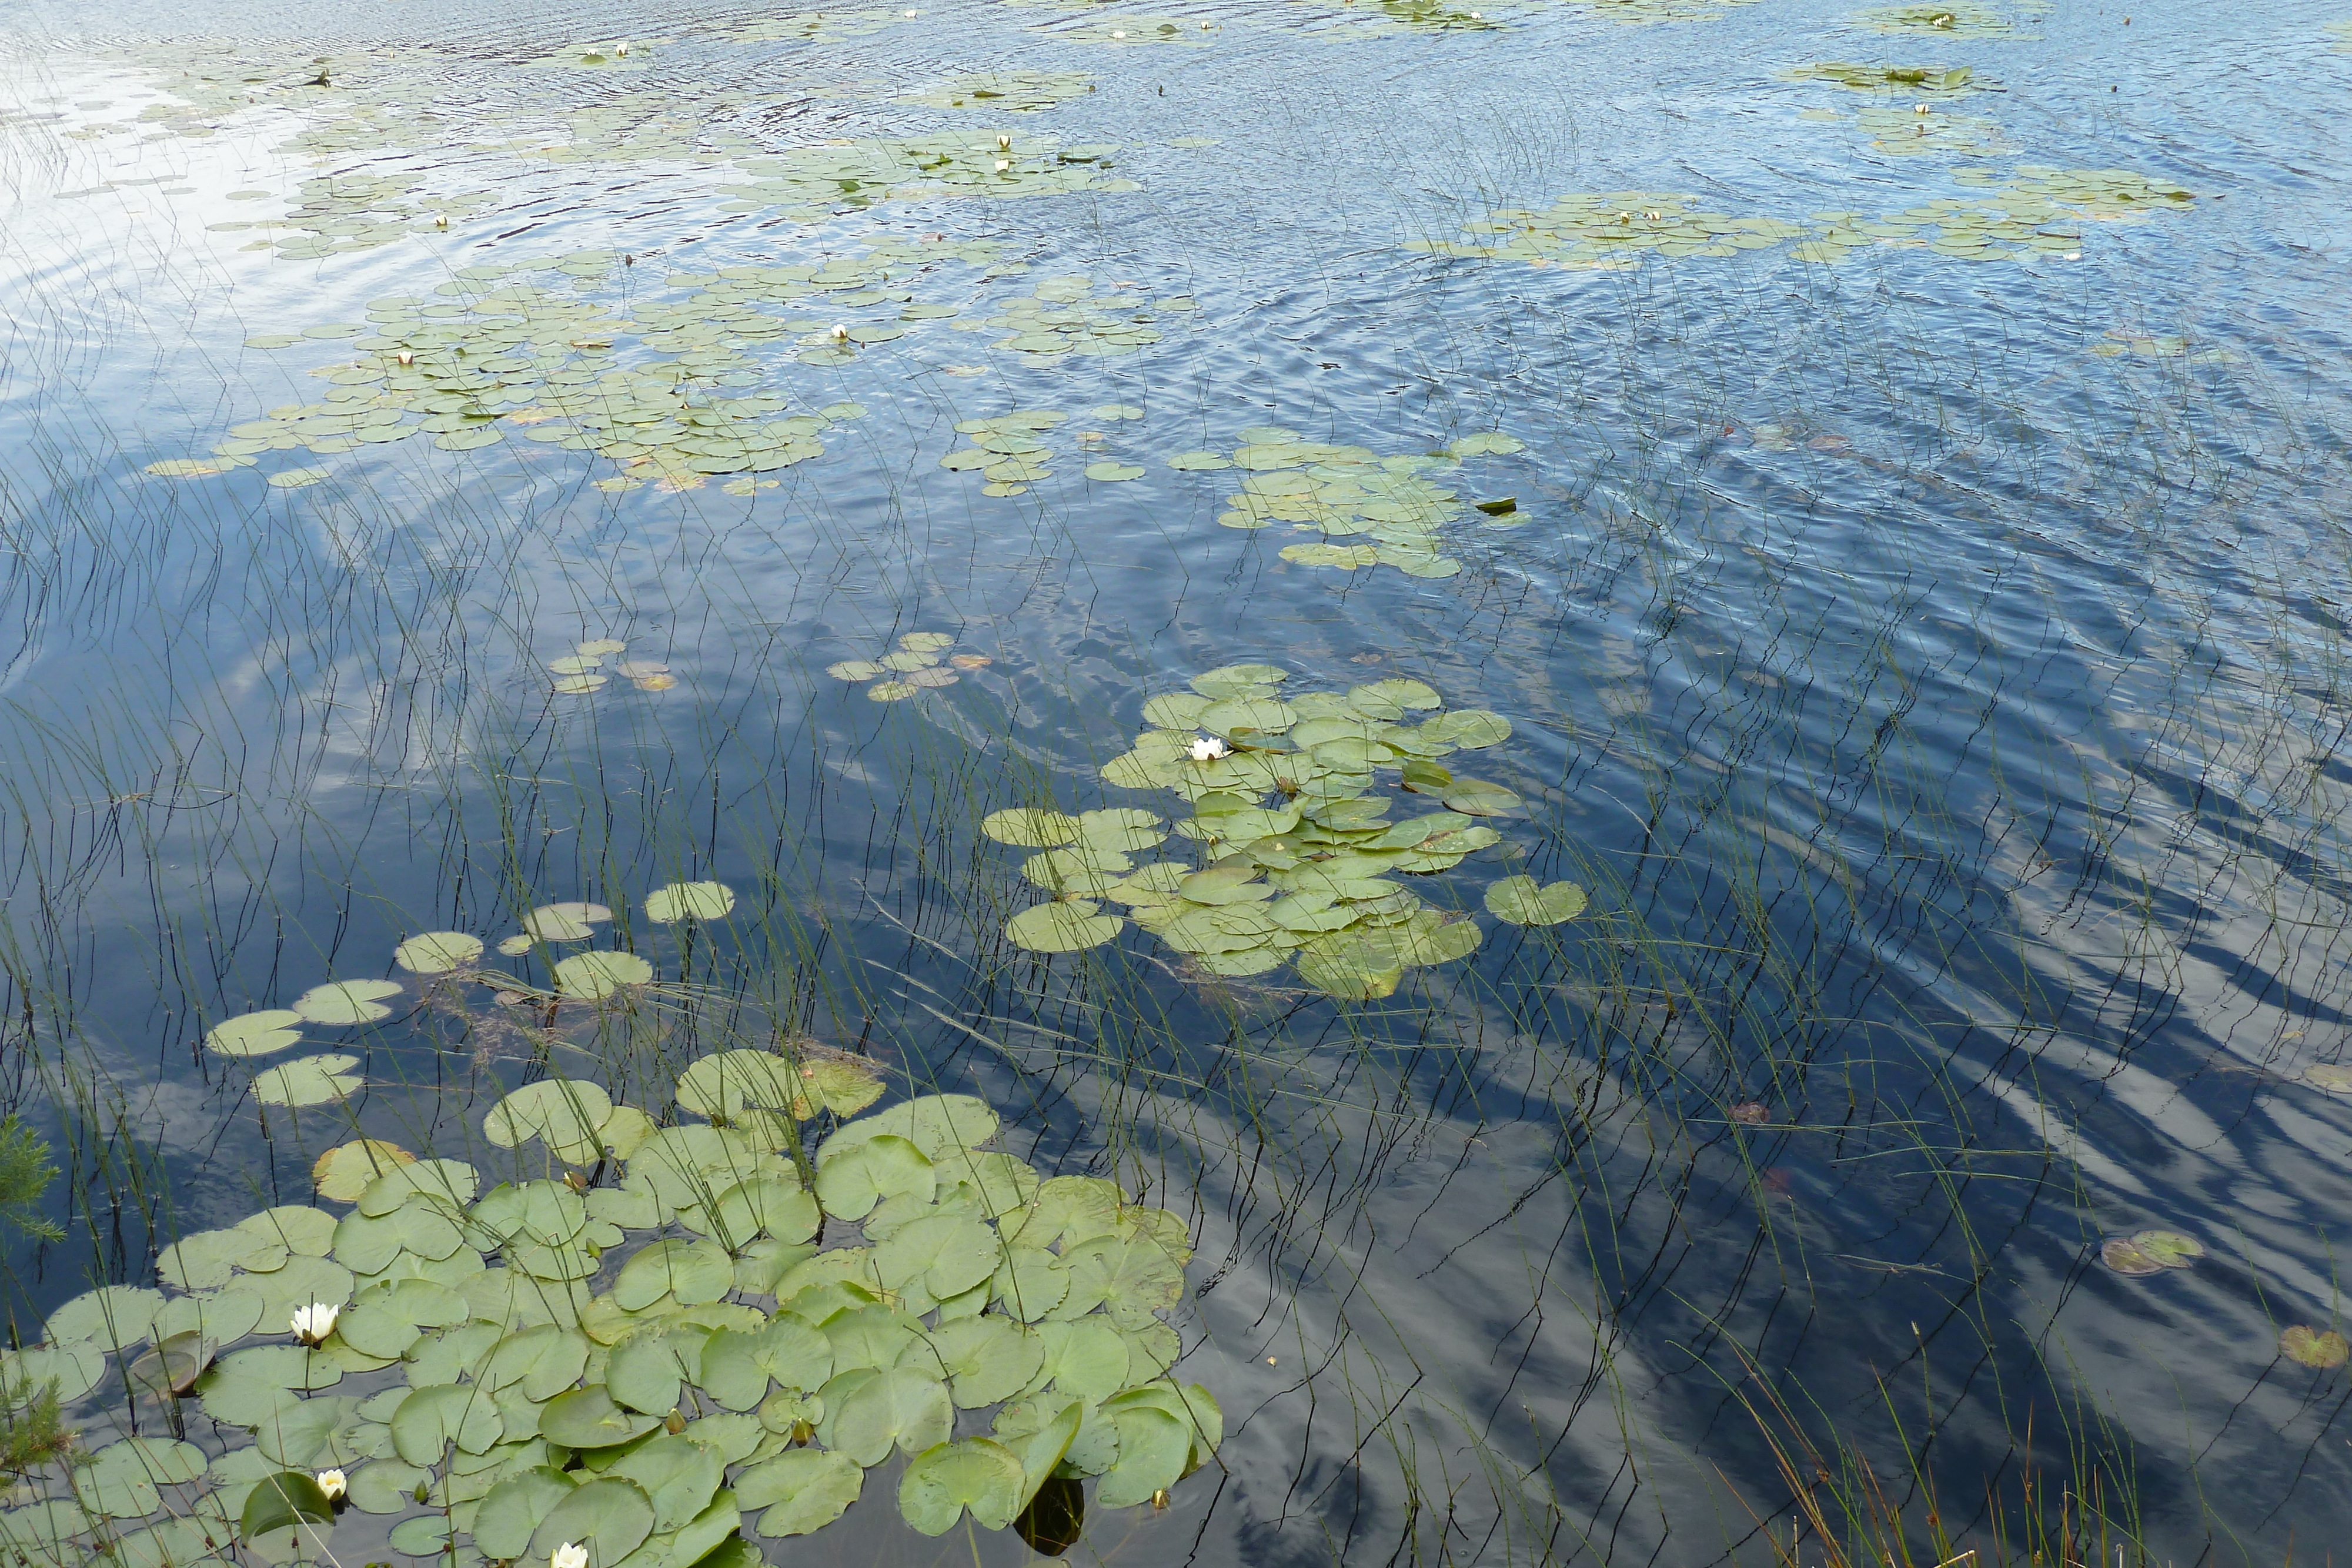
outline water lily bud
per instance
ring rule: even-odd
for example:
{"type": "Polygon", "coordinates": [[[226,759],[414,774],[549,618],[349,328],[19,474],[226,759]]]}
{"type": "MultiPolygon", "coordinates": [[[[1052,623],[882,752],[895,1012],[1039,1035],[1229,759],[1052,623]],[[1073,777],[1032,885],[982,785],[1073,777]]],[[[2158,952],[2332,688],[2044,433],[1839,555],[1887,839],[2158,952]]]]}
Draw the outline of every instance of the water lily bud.
{"type": "Polygon", "coordinates": [[[403,368],[411,367],[415,364],[415,357],[413,350],[403,350],[396,353],[395,358],[396,363],[403,368]]]}
{"type": "Polygon", "coordinates": [[[564,1542],[551,1553],[550,1568],[588,1568],[589,1555],[585,1545],[564,1542]]]}
{"type": "Polygon", "coordinates": [[[1010,152],[1012,145],[1012,139],[1009,134],[999,134],[996,139],[996,144],[999,151],[1003,152],[1010,152]]]}
{"type": "Polygon", "coordinates": [[[845,325],[836,323],[830,330],[831,339],[837,343],[847,342],[849,336],[848,329],[845,325]]]}
{"type": "Polygon", "coordinates": [[[1192,760],[1203,763],[1222,758],[1229,755],[1230,748],[1224,740],[1216,737],[1194,737],[1187,750],[1192,760]]]}
{"type": "Polygon", "coordinates": [[[995,160],[994,172],[1001,173],[1008,172],[1011,168],[1011,161],[1004,159],[995,160]]]}
{"type": "MultiPolygon", "coordinates": [[[[1151,1505],[1155,1511],[1167,1510],[1170,1502],[1170,1494],[1165,1488],[1155,1490],[1151,1497],[1151,1505]]],[[[1473,13],[1474,19],[1476,14],[1473,13]]]]}
{"type": "Polygon", "coordinates": [[[291,1333],[304,1343],[314,1345],[320,1343],[332,1333],[341,1311],[340,1306],[324,1302],[315,1302],[294,1311],[290,1322],[291,1333]]]}
{"type": "Polygon", "coordinates": [[[436,214],[435,217],[435,225],[436,229],[446,230],[449,226],[449,220],[446,214],[436,214]]]}
{"type": "Polygon", "coordinates": [[[665,1429],[671,1435],[682,1434],[686,1428],[687,1423],[680,1410],[674,1408],[665,1419],[665,1429]]]}
{"type": "Polygon", "coordinates": [[[330,1469],[316,1472],[315,1480],[330,1503],[339,1503],[345,1498],[348,1487],[345,1472],[340,1469],[330,1469]]]}

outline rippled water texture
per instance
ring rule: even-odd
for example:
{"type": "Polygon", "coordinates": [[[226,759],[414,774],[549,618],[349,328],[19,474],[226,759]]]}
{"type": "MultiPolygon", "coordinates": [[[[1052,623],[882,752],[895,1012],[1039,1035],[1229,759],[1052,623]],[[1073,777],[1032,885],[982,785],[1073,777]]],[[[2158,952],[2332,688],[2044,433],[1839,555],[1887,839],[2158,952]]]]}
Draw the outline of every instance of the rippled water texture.
{"type": "MultiPolygon", "coordinates": [[[[1854,7],[1832,0],[1316,0],[1135,9],[1015,0],[775,15],[698,7],[194,5],[18,7],[6,40],[0,292],[0,1005],[8,1101],[57,1150],[53,1242],[10,1233],[17,1341],[96,1283],[146,1283],[173,1239],[312,1197],[312,1161],[353,1133],[460,1153],[498,1096],[551,1065],[656,1111],[698,1053],[796,1034],[872,1059],[893,1090],[979,1094],[1041,1170],[1106,1176],[1192,1227],[1180,1371],[1222,1403],[1224,1446],[1158,1509],[1096,1510],[1073,1561],[1811,1563],[1874,1494],[1918,1554],[2075,1555],[2267,1564],[2352,1530],[2344,1366],[2327,1367],[2352,1129],[2346,1036],[2347,231],[2352,42],[2325,4],[1854,7]],[[1007,808],[1135,808],[1192,826],[1185,763],[1139,732],[1217,719],[1146,703],[1237,663],[1282,673],[1208,695],[1289,703],[1392,679],[1481,719],[1366,797],[1492,830],[1400,868],[1423,925],[1399,963],[1294,930],[1116,901],[1128,863],[1209,854],[1186,838],[1034,865],[980,824],[1007,808]],[[672,999],[628,1021],[424,985],[389,955],[421,930],[507,937],[530,908],[602,903],[672,999]],[[385,975],[403,986],[388,1019],[302,1035],[352,1061],[306,1109],[202,1038],[225,1019],[385,975]],[[1487,890],[1519,874],[1590,896],[1562,925],[1500,920],[1487,890]],[[735,893],[723,920],[649,925],[648,891],[706,879],[735,893]],[[1048,915],[1005,934],[1045,882],[1100,908],[1048,915]]],[[[828,1533],[766,1546],[773,1560],[1025,1561],[1011,1535],[916,1537],[878,1489],[828,1533]]],[[[131,1418],[117,1383],[68,1407],[94,1445],[131,1418]]],[[[393,1515],[338,1526],[342,1562],[381,1558],[393,1515]]],[[[1260,777],[1201,809],[1286,804],[1260,777]]],[[[562,949],[512,958],[526,991],[562,949]]],[[[246,1438],[188,1415],[209,1454],[246,1438]]]]}

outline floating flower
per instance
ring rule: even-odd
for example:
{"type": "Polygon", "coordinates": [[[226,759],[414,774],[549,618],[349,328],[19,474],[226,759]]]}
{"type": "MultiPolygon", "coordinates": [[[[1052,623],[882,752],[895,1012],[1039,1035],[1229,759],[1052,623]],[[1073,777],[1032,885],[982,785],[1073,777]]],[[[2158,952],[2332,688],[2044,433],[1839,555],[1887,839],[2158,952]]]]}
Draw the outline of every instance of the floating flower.
{"type": "Polygon", "coordinates": [[[1010,135],[1000,133],[996,139],[996,144],[999,152],[1010,152],[1012,145],[1012,139],[1010,135]]]}
{"type": "Polygon", "coordinates": [[[995,172],[1002,173],[1009,172],[1011,165],[1010,161],[1005,159],[995,160],[994,167],[995,172]]]}
{"type": "Polygon", "coordinates": [[[831,339],[837,343],[845,343],[849,338],[849,331],[845,324],[836,323],[830,330],[831,339]]]}
{"type": "Polygon", "coordinates": [[[588,1568],[589,1557],[585,1545],[564,1542],[551,1552],[550,1562],[551,1568],[588,1568]]]}
{"type": "Polygon", "coordinates": [[[298,1339],[307,1344],[317,1345],[333,1332],[341,1309],[338,1305],[323,1302],[314,1302],[293,1312],[290,1322],[291,1331],[298,1339]]]}
{"type": "Polygon", "coordinates": [[[1195,737],[1189,745],[1189,754],[1192,761],[1205,763],[1229,756],[1230,747],[1220,737],[1195,737]]]}
{"type": "Polygon", "coordinates": [[[630,43],[626,39],[614,43],[612,51],[615,57],[625,57],[630,52],[630,43]]]}
{"type": "Polygon", "coordinates": [[[403,350],[397,352],[395,359],[398,365],[404,368],[414,366],[415,360],[415,356],[413,350],[403,350]]]}
{"type": "Polygon", "coordinates": [[[437,229],[446,230],[450,226],[447,215],[436,214],[435,217],[435,225],[437,229]]]}
{"type": "Polygon", "coordinates": [[[348,1486],[345,1472],[340,1469],[330,1469],[317,1472],[315,1479],[320,1490],[330,1503],[340,1503],[346,1496],[348,1486]]]}

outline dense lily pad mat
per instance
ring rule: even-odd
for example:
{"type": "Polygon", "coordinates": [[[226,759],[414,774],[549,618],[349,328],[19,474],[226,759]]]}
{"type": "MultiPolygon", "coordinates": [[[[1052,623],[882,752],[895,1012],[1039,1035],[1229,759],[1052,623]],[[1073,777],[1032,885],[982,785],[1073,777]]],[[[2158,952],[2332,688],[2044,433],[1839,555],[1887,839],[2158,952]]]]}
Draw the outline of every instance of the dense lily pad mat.
{"type": "MultiPolygon", "coordinates": [[[[742,1049],[703,1058],[679,1082],[678,1105],[707,1119],[663,1128],[586,1082],[538,1082],[508,1097],[485,1120],[489,1142],[510,1147],[541,1140],[553,1162],[593,1164],[602,1175],[486,1185],[473,1164],[373,1150],[363,1186],[322,1160],[322,1202],[356,1201],[347,1211],[290,1204],[181,1241],[163,1257],[161,1291],[115,1285],[74,1300],[52,1314],[42,1346],[7,1354],[5,1375],[79,1397],[119,1365],[153,1396],[186,1394],[179,1421],[251,1439],[217,1456],[194,1441],[126,1438],[0,1521],[18,1563],[89,1563],[102,1538],[130,1537],[131,1561],[210,1562],[235,1540],[302,1530],[330,1550],[332,1514],[305,1514],[304,1498],[394,1515],[393,1548],[413,1559],[548,1561],[568,1545],[593,1542],[599,1563],[649,1568],[756,1562],[745,1532],[778,1538],[818,1531],[863,1496],[866,1470],[904,1453],[898,1510],[918,1531],[942,1534],[968,1511],[982,1528],[1005,1528],[1051,1478],[1094,1478],[1097,1507],[1145,1503],[1206,1460],[1223,1426],[1208,1391],[1167,1378],[1181,1347],[1161,1314],[1180,1299],[1191,1249],[1182,1222],[1091,1176],[1044,1177],[1015,1156],[985,1149],[1000,1130],[995,1112],[969,1095],[928,1095],[843,1121],[821,1142],[802,1142],[814,1069],[742,1049]]],[[[686,883],[672,902],[717,901],[686,883]]]]}

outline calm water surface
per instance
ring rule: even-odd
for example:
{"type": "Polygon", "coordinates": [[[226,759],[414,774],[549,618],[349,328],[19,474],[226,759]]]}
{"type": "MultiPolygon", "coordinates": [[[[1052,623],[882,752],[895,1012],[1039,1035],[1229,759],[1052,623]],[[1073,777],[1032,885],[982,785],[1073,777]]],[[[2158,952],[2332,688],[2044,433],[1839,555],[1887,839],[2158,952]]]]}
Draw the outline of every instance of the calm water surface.
{"type": "MultiPolygon", "coordinates": [[[[1996,1552],[1994,1528],[2084,1489],[2131,1561],[2277,1563],[2352,1529],[2345,1375],[2282,1354],[2283,1330],[2334,1328],[2352,1103],[2328,1091],[2346,1049],[2347,311],[2352,57],[2336,5],[1994,4],[1885,32],[1841,3],[1081,7],[937,3],[790,17],[699,5],[464,6],[18,6],[6,41],[0,287],[0,946],[9,1101],[58,1148],[58,1243],[11,1243],[18,1333],[95,1282],[150,1281],[160,1244],[310,1193],[310,1161],[352,1132],[451,1147],[542,1053],[649,1106],[719,1025],[698,1017],[627,1051],[415,1009],[336,1038],[367,1083],[347,1107],[266,1114],[205,1030],[332,978],[377,977],[416,930],[506,935],[530,907],[715,877],[740,902],[698,948],[640,927],[645,952],[735,998],[726,1028],[787,1027],[873,1057],[898,1087],[980,1093],[1041,1167],[1112,1176],[1194,1226],[1181,1367],[1223,1403],[1226,1446],[1160,1512],[1098,1513],[1073,1558],[1128,1563],[1785,1561],[1795,1502],[1774,1449],[1869,1465],[1912,1531],[1996,1552]],[[1479,950],[1343,1006],[1279,972],[1219,977],[1137,928],[1083,955],[1027,955],[1003,930],[1036,894],[979,819],[1006,805],[1174,805],[1099,778],[1157,695],[1240,661],[1281,666],[1290,694],[1407,676],[1512,726],[1475,768],[1525,800],[1493,845],[1414,890],[1481,925],[1479,950]],[[824,450],[770,466],[612,431],[568,448],[520,395],[399,440],[260,425],[385,375],[384,312],[431,324],[516,285],[565,307],[539,346],[579,375],[680,364],[687,405],[765,391],[824,450]],[[1422,475],[1452,493],[1377,565],[1321,564],[1316,524],[1234,507],[1255,469],[1168,465],[1284,436],[1407,458],[1492,433],[1513,439],[1422,475]],[[825,673],[917,631],[990,661],[894,702],[825,673]],[[961,420],[1055,410],[1028,478],[944,466],[961,420]],[[1484,888],[1519,873],[1589,890],[1581,919],[1520,929],[1486,912],[1484,888]],[[565,695],[547,665],[597,638],[675,676],[565,695]],[[2102,1244],[2153,1228],[2196,1238],[2203,1258],[2141,1278],[2102,1262],[2102,1244]],[[721,269],[830,266],[805,298],[696,293],[721,269]],[[2055,177],[2078,181],[2011,233],[1954,219],[2055,177]],[[1871,91],[1802,70],[1824,61],[1937,73],[1871,91]]],[[[875,1501],[773,1559],[1025,1561],[1011,1536],[924,1542],[875,1501]]]]}

